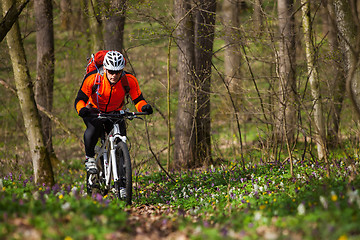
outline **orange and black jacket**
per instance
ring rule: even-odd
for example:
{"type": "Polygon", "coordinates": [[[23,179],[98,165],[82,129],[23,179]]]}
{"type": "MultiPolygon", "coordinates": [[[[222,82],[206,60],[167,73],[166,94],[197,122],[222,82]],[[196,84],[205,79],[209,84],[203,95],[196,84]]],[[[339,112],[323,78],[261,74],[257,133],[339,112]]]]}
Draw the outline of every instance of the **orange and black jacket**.
{"type": "Polygon", "coordinates": [[[126,93],[128,92],[136,107],[137,111],[141,112],[141,107],[147,104],[140,90],[136,77],[129,73],[123,71],[122,75],[120,79],[117,83],[113,84],[112,85],[106,76],[105,72],[103,76],[95,71],[89,73],[85,76],[82,84],[75,100],[75,108],[78,114],[80,109],[87,106],[90,106],[98,109],[102,112],[108,113],[114,111],[119,111],[123,107],[126,93]]]}

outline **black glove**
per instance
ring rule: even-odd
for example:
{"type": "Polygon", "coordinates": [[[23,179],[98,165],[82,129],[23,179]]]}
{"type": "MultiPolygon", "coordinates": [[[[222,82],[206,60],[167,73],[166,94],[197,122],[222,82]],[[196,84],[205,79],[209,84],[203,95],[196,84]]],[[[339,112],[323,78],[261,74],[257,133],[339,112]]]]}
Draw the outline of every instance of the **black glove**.
{"type": "Polygon", "coordinates": [[[147,112],[145,113],[152,114],[153,113],[153,109],[152,109],[151,105],[147,104],[145,105],[141,108],[142,113],[143,112],[147,112]]]}
{"type": "Polygon", "coordinates": [[[78,115],[83,118],[89,116],[91,114],[91,110],[89,108],[85,107],[84,107],[82,108],[81,108],[78,115]]]}

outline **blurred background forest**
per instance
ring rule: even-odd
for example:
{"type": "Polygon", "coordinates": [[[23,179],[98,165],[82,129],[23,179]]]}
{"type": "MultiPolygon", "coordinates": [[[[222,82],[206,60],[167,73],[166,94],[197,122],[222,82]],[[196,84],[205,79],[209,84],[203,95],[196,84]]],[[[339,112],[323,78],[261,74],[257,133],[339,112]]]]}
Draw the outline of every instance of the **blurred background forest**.
{"type": "MultiPolygon", "coordinates": [[[[276,162],[306,158],[311,159],[320,158],[326,161],[334,157],[358,157],[359,126],[356,111],[356,100],[352,102],[345,85],[356,78],[358,49],[356,40],[358,23],[357,1],[297,1],[283,7],[283,13],[280,7],[290,1],[244,0],[209,1],[216,4],[215,21],[211,54],[211,77],[204,80],[211,86],[206,93],[210,101],[205,101],[210,107],[207,118],[211,124],[209,131],[211,138],[210,154],[200,163],[191,166],[224,163],[229,160],[244,164],[255,161],[276,162]],[[346,34],[346,26],[355,26],[350,38],[346,34]],[[342,12],[351,18],[346,20],[340,18],[342,12]],[[309,13],[303,10],[309,5],[309,13]]],[[[171,146],[170,162],[174,163],[174,153],[178,147],[176,141],[179,117],[178,104],[183,108],[183,90],[179,87],[184,80],[179,55],[185,54],[180,44],[183,40],[177,31],[182,27],[180,23],[192,15],[188,14],[179,17],[179,7],[187,6],[185,13],[191,13],[208,1],[181,1],[151,0],[135,1],[123,1],[124,32],[121,51],[127,59],[126,70],[135,74],[146,99],[155,109],[154,115],[146,118],[150,142],[147,136],[144,121],[130,121],[128,133],[135,170],[146,171],[158,168],[149,150],[149,146],[166,167],[168,146],[171,146]],[[170,96],[170,116],[168,112],[168,83],[170,96]],[[168,142],[168,125],[169,121],[171,125],[171,136],[168,142]]],[[[105,29],[106,19],[118,14],[118,8],[110,8],[113,1],[53,0],[53,7],[55,67],[51,115],[59,121],[52,122],[52,144],[57,159],[68,164],[81,165],[84,157],[81,141],[85,126],[73,107],[75,97],[82,82],[87,61],[91,54],[107,46],[101,40],[102,33],[95,33],[93,22],[96,16],[99,32],[105,29]],[[99,7],[95,15],[89,10],[90,6],[99,7]],[[97,36],[101,45],[96,45],[93,36],[97,36]],[[103,12],[104,7],[114,13],[103,12]]],[[[26,173],[32,164],[22,113],[17,96],[5,86],[15,87],[13,70],[5,38],[0,44],[0,79],[3,83],[0,89],[0,175],[14,170],[26,173]]],[[[37,56],[34,1],[30,1],[18,18],[30,76],[36,86],[37,56]]],[[[197,103],[197,99],[192,98],[190,102],[197,103]]],[[[129,109],[134,110],[132,105],[128,104],[129,109]]]]}

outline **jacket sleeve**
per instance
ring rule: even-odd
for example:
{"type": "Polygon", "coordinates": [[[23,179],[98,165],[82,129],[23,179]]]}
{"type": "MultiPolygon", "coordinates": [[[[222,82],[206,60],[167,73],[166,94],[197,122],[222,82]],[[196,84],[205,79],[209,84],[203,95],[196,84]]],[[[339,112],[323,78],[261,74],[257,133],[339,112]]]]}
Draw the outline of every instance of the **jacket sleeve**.
{"type": "Polygon", "coordinates": [[[136,109],[138,112],[142,112],[141,111],[142,106],[146,105],[147,103],[143,96],[141,91],[137,80],[136,77],[130,74],[127,74],[127,77],[130,89],[129,93],[131,98],[132,99],[136,109]]]}
{"type": "Polygon", "coordinates": [[[79,90],[76,98],[74,103],[75,109],[79,115],[80,108],[86,107],[86,106],[90,97],[92,93],[91,91],[93,83],[94,83],[94,76],[97,74],[92,74],[94,75],[86,76],[79,90]]]}

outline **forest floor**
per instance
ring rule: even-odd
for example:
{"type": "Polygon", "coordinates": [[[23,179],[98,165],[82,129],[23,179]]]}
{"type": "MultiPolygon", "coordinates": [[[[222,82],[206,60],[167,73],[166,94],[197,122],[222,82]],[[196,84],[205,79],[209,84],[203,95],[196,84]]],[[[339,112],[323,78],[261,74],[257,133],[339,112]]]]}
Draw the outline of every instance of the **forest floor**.
{"type": "Polygon", "coordinates": [[[359,194],[360,178],[354,170],[360,164],[357,160],[351,165],[347,165],[345,160],[337,160],[329,176],[324,166],[318,162],[295,162],[294,167],[294,176],[290,176],[288,164],[260,163],[248,164],[245,169],[233,162],[228,165],[178,172],[170,172],[174,182],[163,172],[135,173],[134,178],[133,204],[128,208],[124,202],[116,199],[111,194],[103,196],[98,194],[90,197],[84,191],[85,171],[81,168],[66,165],[56,173],[56,183],[53,187],[35,185],[30,174],[10,173],[0,178],[0,239],[157,239],[283,239],[324,239],[335,240],[360,239],[360,198],[359,194]]]}

